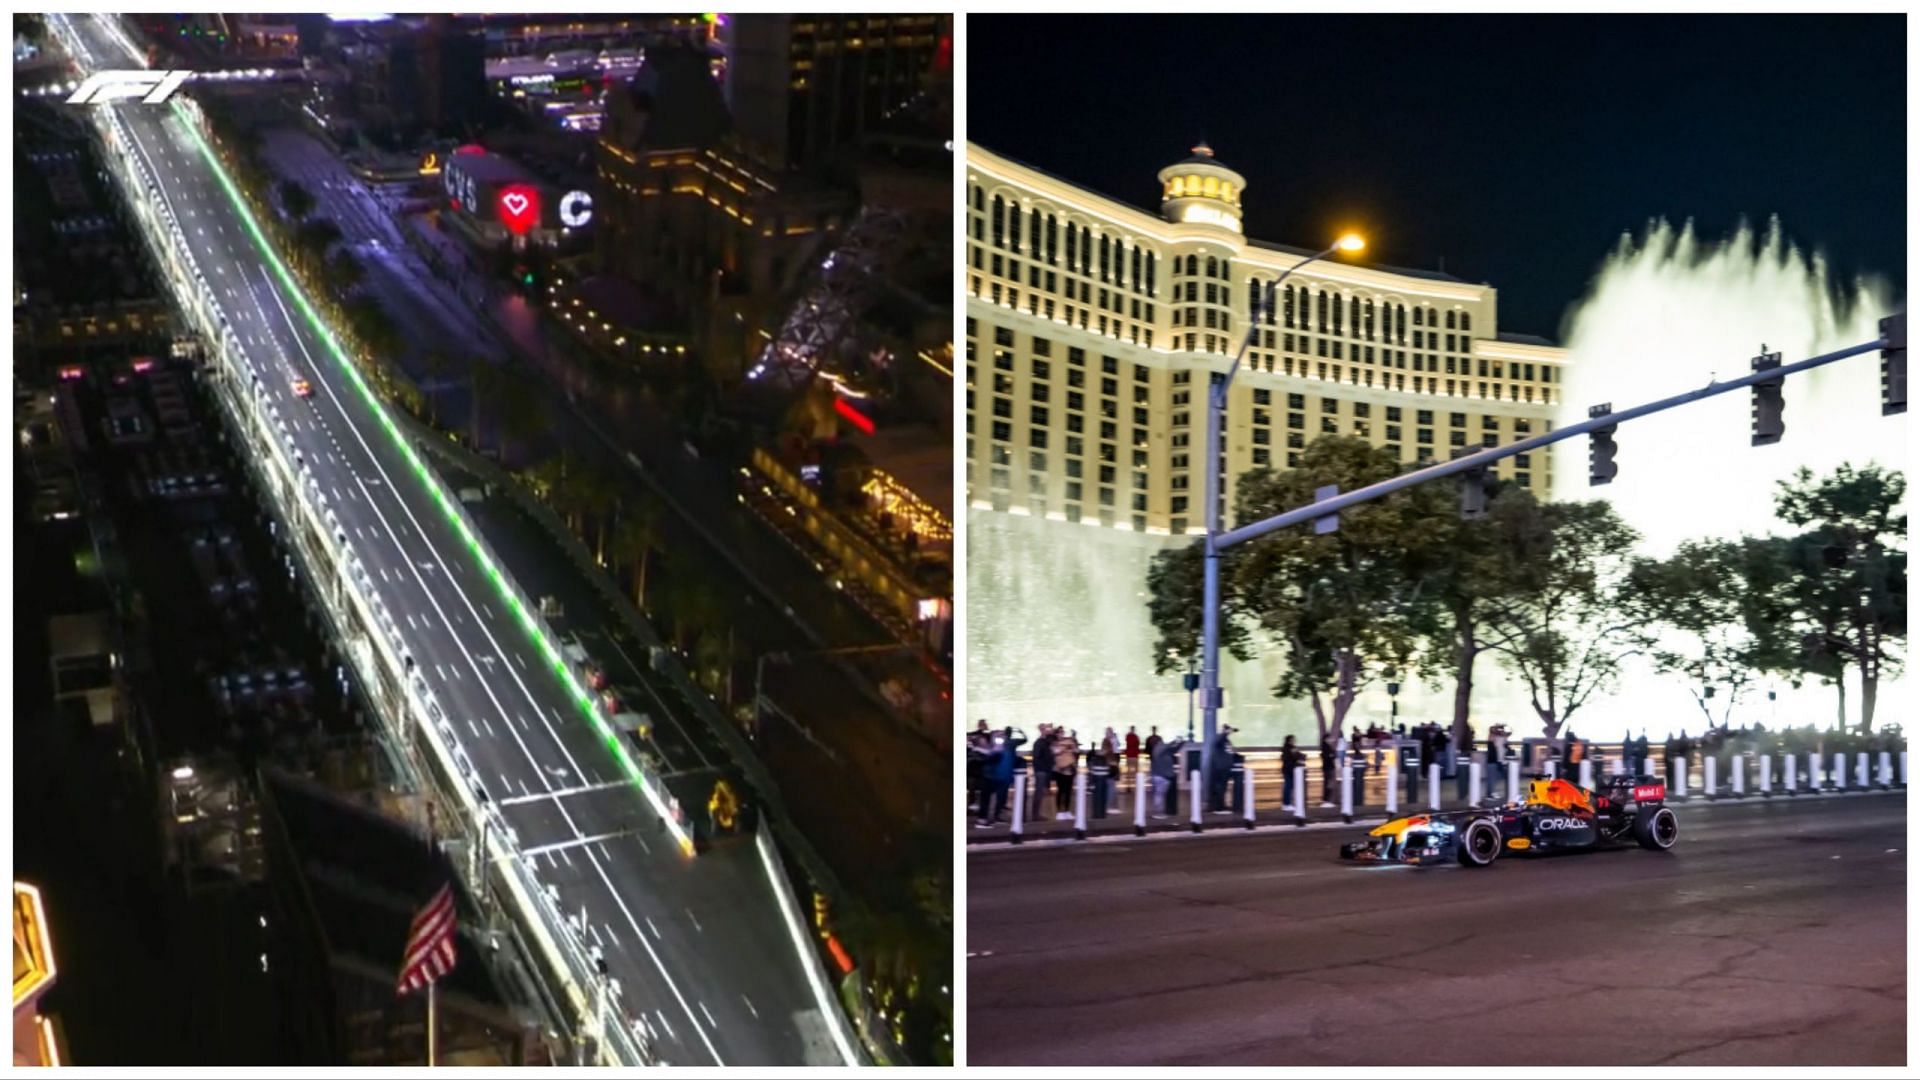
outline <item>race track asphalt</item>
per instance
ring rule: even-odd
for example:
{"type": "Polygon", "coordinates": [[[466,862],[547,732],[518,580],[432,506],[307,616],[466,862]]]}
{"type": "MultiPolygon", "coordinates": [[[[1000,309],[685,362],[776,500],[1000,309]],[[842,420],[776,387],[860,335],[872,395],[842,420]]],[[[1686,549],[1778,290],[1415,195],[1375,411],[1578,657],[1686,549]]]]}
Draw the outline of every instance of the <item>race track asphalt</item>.
{"type": "Polygon", "coordinates": [[[1906,1061],[1905,924],[1906,794],[1678,806],[1683,836],[1671,853],[1620,850],[1501,861],[1486,871],[1360,867],[1337,860],[1337,845],[1362,830],[1320,830],[1108,842],[969,854],[967,1062],[978,1065],[1503,1066],[1644,1065],[1900,1065],[1906,1061]]]}

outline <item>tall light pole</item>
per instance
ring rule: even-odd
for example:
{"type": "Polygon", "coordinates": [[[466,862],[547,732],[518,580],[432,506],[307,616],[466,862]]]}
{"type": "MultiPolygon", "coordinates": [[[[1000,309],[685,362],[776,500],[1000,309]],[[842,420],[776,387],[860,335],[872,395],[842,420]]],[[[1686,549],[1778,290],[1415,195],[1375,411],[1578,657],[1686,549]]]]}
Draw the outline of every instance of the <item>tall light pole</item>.
{"type": "Polygon", "coordinates": [[[1221,459],[1225,411],[1231,382],[1260,329],[1262,312],[1272,311],[1279,286],[1298,269],[1337,252],[1356,252],[1365,248],[1364,240],[1356,234],[1346,234],[1326,249],[1292,266],[1267,286],[1258,305],[1250,311],[1247,332],[1226,376],[1210,386],[1208,398],[1204,503],[1205,525],[1203,644],[1201,682],[1202,704],[1202,782],[1211,785],[1212,748],[1215,741],[1221,697],[1219,679],[1219,551],[1216,541],[1221,532],[1221,459]]]}

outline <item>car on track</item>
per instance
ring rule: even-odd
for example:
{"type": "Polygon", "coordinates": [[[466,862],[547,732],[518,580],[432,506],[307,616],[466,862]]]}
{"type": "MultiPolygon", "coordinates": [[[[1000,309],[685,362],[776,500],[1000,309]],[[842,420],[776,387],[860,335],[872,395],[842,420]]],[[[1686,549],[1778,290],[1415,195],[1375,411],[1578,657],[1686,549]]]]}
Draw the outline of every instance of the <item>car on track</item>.
{"type": "Polygon", "coordinates": [[[312,388],[309,380],[303,377],[295,377],[292,381],[292,390],[297,397],[306,398],[311,396],[312,388]]]}
{"type": "Polygon", "coordinates": [[[1372,829],[1364,840],[1342,845],[1343,859],[1376,864],[1424,865],[1452,861],[1471,867],[1488,867],[1501,855],[1635,845],[1653,851],[1668,851],[1678,839],[1678,819],[1665,804],[1665,785],[1651,778],[1620,775],[1606,778],[1596,790],[1588,790],[1563,779],[1541,777],[1530,780],[1522,799],[1502,806],[1405,815],[1372,829]]]}

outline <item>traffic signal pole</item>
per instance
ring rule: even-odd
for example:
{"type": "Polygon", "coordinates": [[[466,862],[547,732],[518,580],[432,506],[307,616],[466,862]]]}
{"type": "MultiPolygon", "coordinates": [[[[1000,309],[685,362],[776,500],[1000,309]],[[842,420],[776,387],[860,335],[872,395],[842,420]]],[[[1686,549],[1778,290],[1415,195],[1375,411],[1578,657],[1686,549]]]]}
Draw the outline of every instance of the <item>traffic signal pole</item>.
{"type": "MultiPolygon", "coordinates": [[[[1486,449],[1411,472],[1350,492],[1335,494],[1275,516],[1229,530],[1221,531],[1222,439],[1228,388],[1246,350],[1245,343],[1225,377],[1210,386],[1207,418],[1202,669],[1203,769],[1208,765],[1221,701],[1219,674],[1220,593],[1218,560],[1226,549],[1282,529],[1332,517],[1339,512],[1433,480],[1488,468],[1503,459],[1595,432],[1605,433],[1623,422],[1743,389],[1758,383],[1775,384],[1792,375],[1880,349],[1898,361],[1898,403],[1904,408],[1905,312],[1881,320],[1881,338],[1783,366],[1769,366],[1738,378],[1616,412],[1598,405],[1583,422],[1502,447],[1486,449]]],[[[1883,376],[1883,398],[1889,398],[1888,379],[1883,376]]],[[[1271,306],[1274,289],[1269,286],[1265,302],[1271,306]]],[[[1248,344],[1256,330],[1250,326],[1248,344]]]]}
{"type": "Polygon", "coordinates": [[[1502,447],[1488,449],[1402,475],[1219,534],[1213,541],[1214,550],[1224,549],[1294,525],[1300,524],[1436,479],[1490,466],[1495,462],[1630,420],[1745,388],[1757,382],[1767,382],[1883,348],[1883,338],[1779,367],[1763,370],[1650,403],[1592,417],[1588,420],[1502,447]]]}

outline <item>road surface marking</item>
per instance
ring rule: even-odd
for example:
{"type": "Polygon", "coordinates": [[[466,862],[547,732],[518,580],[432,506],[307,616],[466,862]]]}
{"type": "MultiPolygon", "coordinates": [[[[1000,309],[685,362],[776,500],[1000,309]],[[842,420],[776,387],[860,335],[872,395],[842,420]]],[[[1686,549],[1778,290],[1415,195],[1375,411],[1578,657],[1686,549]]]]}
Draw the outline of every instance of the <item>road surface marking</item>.
{"type": "MultiPolygon", "coordinates": [[[[571,840],[523,849],[524,854],[556,854],[564,855],[568,849],[580,847],[610,839],[616,839],[623,836],[626,832],[614,832],[592,836],[577,836],[571,840]]],[[[568,866],[572,865],[568,858],[568,866]]]]}
{"type": "Polygon", "coordinates": [[[699,1004],[701,1012],[706,1018],[709,1026],[717,1031],[717,1023],[702,1000],[699,1004]]]}
{"type": "Polygon", "coordinates": [[[685,908],[687,914],[697,931],[704,933],[703,928],[691,908],[685,908]]]}
{"type": "Polygon", "coordinates": [[[656,1015],[660,1020],[662,1025],[667,1032],[670,1038],[677,1040],[677,1035],[671,1025],[667,1020],[663,1011],[656,1009],[656,1015]]]}
{"type": "Polygon", "coordinates": [[[662,939],[657,927],[653,922],[649,916],[645,920],[648,927],[653,933],[656,940],[662,939]]]}
{"type": "Polygon", "coordinates": [[[480,735],[479,729],[475,722],[470,718],[468,718],[467,722],[472,733],[478,739],[480,735]]]}
{"type": "Polygon", "coordinates": [[[758,1015],[757,1010],[749,998],[744,993],[740,995],[751,1015],[758,1020],[758,1015]]]}
{"type": "Polygon", "coordinates": [[[547,791],[532,796],[528,799],[515,799],[503,800],[502,805],[509,805],[520,802],[535,800],[552,799],[557,800],[568,796],[596,791],[630,786],[625,781],[609,783],[601,783],[547,791]]]}
{"type": "Polygon", "coordinates": [[[607,938],[614,947],[618,948],[620,943],[612,924],[604,924],[607,938]]]}

